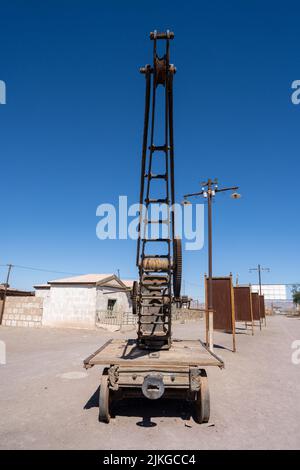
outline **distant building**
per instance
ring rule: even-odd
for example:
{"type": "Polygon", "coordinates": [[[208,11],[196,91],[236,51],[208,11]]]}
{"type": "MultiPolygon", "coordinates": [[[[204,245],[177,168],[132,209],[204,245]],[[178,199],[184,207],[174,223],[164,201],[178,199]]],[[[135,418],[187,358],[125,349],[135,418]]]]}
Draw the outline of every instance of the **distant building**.
{"type": "Polygon", "coordinates": [[[1,301],[6,294],[7,298],[9,296],[33,296],[34,294],[34,292],[33,291],[21,290],[16,288],[12,288],[8,284],[7,289],[5,284],[0,284],[0,299],[1,301]]]}
{"type": "Polygon", "coordinates": [[[84,275],[54,280],[44,284],[34,286],[36,290],[36,297],[43,297],[43,317],[42,322],[43,326],[63,327],[94,328],[97,322],[97,316],[104,312],[110,312],[111,314],[123,312],[131,312],[132,309],[130,295],[133,281],[120,279],[114,274],[88,274],[84,275]]]}
{"type": "Polygon", "coordinates": [[[0,316],[3,313],[1,325],[6,326],[41,326],[42,306],[43,302],[39,299],[36,298],[33,291],[22,290],[8,286],[4,284],[0,284],[0,316]]]}
{"type": "MultiPolygon", "coordinates": [[[[284,284],[262,284],[262,293],[264,296],[266,301],[267,300],[287,300],[287,292],[286,285],[284,284]]],[[[255,292],[259,292],[259,285],[252,285],[252,291],[255,292]]]]}

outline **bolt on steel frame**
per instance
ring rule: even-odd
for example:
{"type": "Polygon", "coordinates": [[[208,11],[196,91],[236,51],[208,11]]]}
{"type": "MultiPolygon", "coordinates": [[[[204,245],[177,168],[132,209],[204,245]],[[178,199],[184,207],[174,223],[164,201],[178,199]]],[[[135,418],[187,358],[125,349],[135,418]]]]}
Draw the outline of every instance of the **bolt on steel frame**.
{"type": "Polygon", "coordinates": [[[136,262],[139,269],[139,283],[135,283],[132,296],[133,310],[138,316],[138,344],[139,348],[158,349],[168,349],[171,345],[171,327],[172,303],[180,297],[182,259],[181,258],[181,240],[175,237],[175,226],[173,206],[175,201],[174,166],[173,115],[173,80],[176,69],[170,62],[170,42],[174,37],[174,33],[169,31],[162,33],[154,32],[150,33],[150,38],[153,42],[153,65],[147,65],[139,70],[145,77],[146,84],[145,101],[145,108],[140,185],[140,208],[136,262]],[[163,112],[157,112],[158,103],[157,88],[163,87],[163,112]],[[159,126],[163,126],[164,142],[159,145],[155,143],[156,132],[159,126]],[[152,215],[152,209],[162,203],[165,209],[163,215],[159,212],[159,217],[154,219],[152,215]],[[164,41],[165,51],[163,56],[158,56],[158,41],[164,41]],[[156,237],[149,236],[149,229],[151,232],[155,223],[159,233],[156,237]],[[159,193],[156,183],[157,179],[163,182],[159,193]],[[158,173],[154,170],[159,162],[162,168],[158,173]],[[160,122],[156,128],[156,118],[160,118],[160,122]]]}

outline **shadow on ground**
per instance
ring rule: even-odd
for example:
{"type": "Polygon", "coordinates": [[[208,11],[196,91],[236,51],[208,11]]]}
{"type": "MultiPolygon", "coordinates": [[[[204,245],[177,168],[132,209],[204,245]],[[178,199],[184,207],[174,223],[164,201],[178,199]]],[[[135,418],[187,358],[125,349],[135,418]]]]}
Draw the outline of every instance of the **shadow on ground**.
{"type": "MultiPolygon", "coordinates": [[[[156,400],[151,400],[139,397],[137,398],[125,398],[115,401],[112,406],[111,411],[112,417],[122,416],[127,417],[139,417],[143,418],[136,423],[138,426],[145,427],[153,427],[158,424],[152,421],[152,418],[174,417],[185,421],[190,420],[193,415],[193,410],[192,403],[182,399],[169,399],[163,398],[156,400]]],[[[85,411],[86,410],[99,407],[99,393],[100,387],[98,387],[88,400],[84,406],[85,411]]]]}

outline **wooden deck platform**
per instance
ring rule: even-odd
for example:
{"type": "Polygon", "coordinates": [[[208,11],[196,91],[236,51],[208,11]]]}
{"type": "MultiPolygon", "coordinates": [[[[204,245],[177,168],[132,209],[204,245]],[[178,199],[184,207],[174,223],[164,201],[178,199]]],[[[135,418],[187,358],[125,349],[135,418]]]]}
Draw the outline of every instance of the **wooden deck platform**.
{"type": "Polygon", "coordinates": [[[173,340],[170,350],[153,351],[138,349],[135,339],[123,340],[114,339],[110,340],[106,343],[94,353],[84,360],[84,366],[87,368],[97,365],[117,365],[131,367],[139,366],[148,368],[167,367],[212,366],[216,366],[223,368],[224,364],[221,358],[209,351],[201,341],[197,340],[173,340]]]}

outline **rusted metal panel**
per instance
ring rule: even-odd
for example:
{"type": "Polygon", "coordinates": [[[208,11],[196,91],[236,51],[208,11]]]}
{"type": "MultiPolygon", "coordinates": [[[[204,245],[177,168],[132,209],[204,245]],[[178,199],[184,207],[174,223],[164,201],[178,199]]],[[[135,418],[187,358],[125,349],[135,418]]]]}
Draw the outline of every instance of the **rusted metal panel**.
{"type": "Polygon", "coordinates": [[[260,307],[260,316],[261,318],[265,318],[265,306],[264,295],[259,295],[260,307]]]}
{"type": "MultiPolygon", "coordinates": [[[[233,351],[234,353],[236,351],[235,330],[235,315],[234,294],[232,282],[232,276],[227,277],[212,277],[212,298],[213,320],[213,330],[220,330],[232,333],[233,351]]],[[[208,288],[209,280],[205,275],[206,308],[206,343],[208,346],[209,309],[208,308],[208,288]]]]}
{"type": "MultiPolygon", "coordinates": [[[[214,329],[219,330],[224,330],[232,332],[234,325],[233,319],[234,305],[232,293],[232,282],[231,277],[223,277],[218,278],[214,277],[212,280],[212,303],[214,314],[213,321],[214,329]]],[[[208,283],[208,279],[206,277],[206,283],[208,283]]]]}
{"type": "Polygon", "coordinates": [[[259,294],[257,293],[253,293],[253,292],[251,293],[252,303],[253,319],[256,320],[260,321],[259,304],[259,294]]]}
{"type": "Polygon", "coordinates": [[[235,316],[236,321],[252,322],[253,319],[252,316],[251,293],[250,286],[234,286],[234,294],[235,316]]]}

